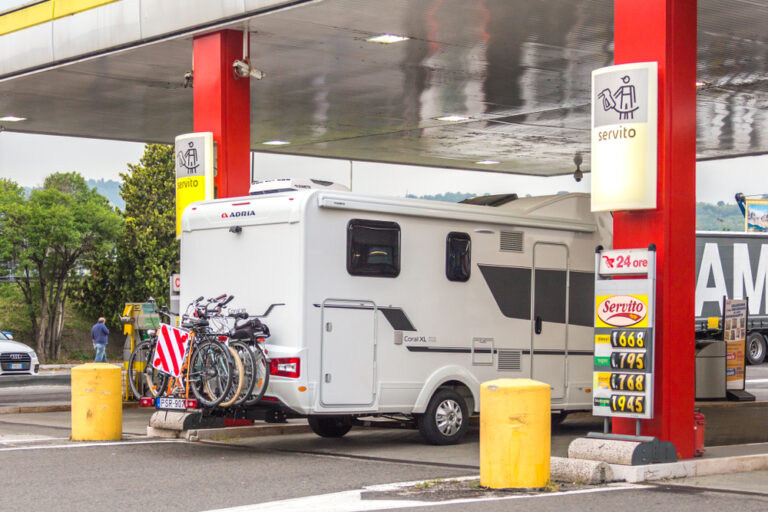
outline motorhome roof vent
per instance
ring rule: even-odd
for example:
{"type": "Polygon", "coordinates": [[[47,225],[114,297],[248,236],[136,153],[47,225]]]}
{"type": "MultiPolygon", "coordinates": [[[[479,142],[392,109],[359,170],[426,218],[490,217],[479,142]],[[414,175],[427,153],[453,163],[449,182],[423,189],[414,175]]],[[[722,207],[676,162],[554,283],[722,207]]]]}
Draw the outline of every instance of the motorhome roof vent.
{"type": "Polygon", "coordinates": [[[523,232],[519,232],[501,231],[500,236],[500,251],[517,252],[523,252],[523,232]]]}
{"type": "Polygon", "coordinates": [[[249,195],[258,195],[314,189],[331,190],[338,190],[349,191],[349,187],[333,182],[314,179],[274,179],[276,180],[259,181],[252,183],[249,190],[249,195]]]}
{"type": "Polygon", "coordinates": [[[518,350],[509,350],[502,349],[498,350],[497,369],[500,371],[521,371],[522,367],[521,363],[522,359],[522,351],[518,350]]]}

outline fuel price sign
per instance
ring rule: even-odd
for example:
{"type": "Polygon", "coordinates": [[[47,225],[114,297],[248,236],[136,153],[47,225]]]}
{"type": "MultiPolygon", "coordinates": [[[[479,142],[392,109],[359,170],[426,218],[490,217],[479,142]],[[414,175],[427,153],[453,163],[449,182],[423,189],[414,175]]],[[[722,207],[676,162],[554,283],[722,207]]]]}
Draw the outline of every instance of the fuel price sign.
{"type": "Polygon", "coordinates": [[[653,417],[653,369],[655,274],[655,251],[632,249],[632,255],[637,258],[639,252],[648,274],[630,279],[614,279],[614,271],[601,272],[601,261],[617,261],[621,254],[614,254],[612,250],[596,254],[595,308],[595,352],[593,379],[593,414],[599,416],[623,417],[647,419],[653,417]]]}

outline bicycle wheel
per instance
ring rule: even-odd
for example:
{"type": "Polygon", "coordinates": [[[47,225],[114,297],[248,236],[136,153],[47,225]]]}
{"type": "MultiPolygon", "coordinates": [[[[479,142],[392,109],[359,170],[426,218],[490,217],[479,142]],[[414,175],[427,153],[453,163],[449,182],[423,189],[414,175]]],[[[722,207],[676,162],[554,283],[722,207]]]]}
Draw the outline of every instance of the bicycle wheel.
{"type": "Polygon", "coordinates": [[[231,371],[234,365],[230,352],[223,344],[217,341],[210,340],[203,342],[197,346],[191,358],[190,365],[187,375],[187,385],[192,389],[193,393],[202,405],[208,407],[215,407],[224,400],[232,385],[233,377],[231,371]]]}
{"type": "MultiPolygon", "coordinates": [[[[232,379],[232,384],[223,401],[219,405],[219,407],[228,407],[232,405],[240,398],[240,394],[243,388],[245,379],[244,372],[244,368],[241,357],[235,349],[231,346],[227,345],[234,364],[231,368],[232,379]]],[[[208,389],[209,396],[211,393],[208,389]]]]}
{"type": "Polygon", "coordinates": [[[150,396],[155,397],[162,393],[167,383],[168,376],[156,370],[151,364],[151,360],[154,353],[155,340],[140,342],[132,352],[129,358],[128,365],[128,378],[130,387],[134,397],[139,398],[146,396],[150,396]]]}
{"type": "Polygon", "coordinates": [[[256,361],[253,382],[254,385],[249,397],[243,404],[249,406],[254,405],[259,402],[264,395],[267,389],[269,381],[269,361],[260,345],[252,345],[250,349],[256,361]]]}
{"type": "Polygon", "coordinates": [[[238,397],[235,401],[233,405],[241,405],[249,398],[255,385],[254,372],[257,361],[253,353],[247,344],[238,340],[230,341],[230,347],[236,350],[243,364],[243,385],[238,397]]]}

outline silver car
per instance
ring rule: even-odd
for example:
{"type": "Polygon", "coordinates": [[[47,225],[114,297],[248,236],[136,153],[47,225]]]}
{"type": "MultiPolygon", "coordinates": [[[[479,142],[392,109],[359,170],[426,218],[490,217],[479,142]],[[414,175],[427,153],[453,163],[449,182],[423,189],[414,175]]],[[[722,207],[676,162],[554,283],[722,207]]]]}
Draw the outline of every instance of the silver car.
{"type": "Polygon", "coordinates": [[[37,375],[39,371],[39,360],[34,350],[25,344],[12,340],[5,332],[0,331],[0,375],[37,375]]]}

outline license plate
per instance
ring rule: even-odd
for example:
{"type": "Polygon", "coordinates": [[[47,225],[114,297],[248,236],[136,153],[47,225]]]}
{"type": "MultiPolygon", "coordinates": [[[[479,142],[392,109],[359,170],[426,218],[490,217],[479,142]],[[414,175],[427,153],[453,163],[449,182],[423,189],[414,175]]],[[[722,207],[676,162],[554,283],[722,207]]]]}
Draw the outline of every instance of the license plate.
{"type": "Polygon", "coordinates": [[[11,363],[9,369],[12,370],[20,370],[24,369],[24,364],[22,363],[11,363]]]}
{"type": "Polygon", "coordinates": [[[159,409],[186,410],[185,399],[179,398],[160,397],[156,399],[156,408],[159,409]]]}

